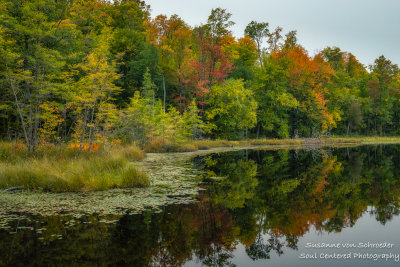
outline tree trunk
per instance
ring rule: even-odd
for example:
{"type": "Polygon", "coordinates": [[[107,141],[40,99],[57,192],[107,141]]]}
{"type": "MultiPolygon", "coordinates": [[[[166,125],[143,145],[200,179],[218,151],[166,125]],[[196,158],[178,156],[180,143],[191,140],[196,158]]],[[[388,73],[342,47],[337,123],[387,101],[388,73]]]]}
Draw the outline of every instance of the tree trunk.
{"type": "MultiPolygon", "coordinates": [[[[152,117],[154,120],[155,112],[155,92],[156,91],[152,90],[152,117]]],[[[165,106],[164,108],[164,114],[165,112],[165,106]]]]}
{"type": "Polygon", "coordinates": [[[92,133],[94,114],[95,110],[95,106],[94,105],[92,109],[91,120],[90,122],[91,126],[89,132],[89,143],[88,152],[92,151],[91,150],[92,142],[92,133]]]}
{"type": "Polygon", "coordinates": [[[83,149],[83,144],[84,138],[86,131],[87,121],[88,109],[86,106],[85,111],[84,120],[82,122],[82,133],[80,141],[80,151],[84,150],[83,149]]]}
{"type": "Polygon", "coordinates": [[[35,109],[34,118],[33,134],[33,138],[32,140],[33,142],[32,151],[35,151],[38,145],[38,136],[39,120],[39,104],[37,104],[35,109]]]}
{"type": "Polygon", "coordinates": [[[163,89],[164,95],[163,100],[163,104],[164,114],[166,111],[166,92],[165,79],[165,75],[163,75],[163,89]]]}
{"type": "Polygon", "coordinates": [[[8,64],[6,63],[7,76],[14,96],[15,102],[21,123],[25,140],[27,147],[27,148],[29,152],[31,151],[30,142],[27,133],[25,123],[23,119],[22,111],[21,110],[15,88],[10,75],[9,72],[8,64]]]}
{"type": "MultiPolygon", "coordinates": [[[[85,110],[84,121],[82,123],[83,127],[82,132],[80,143],[80,151],[84,150],[83,149],[83,142],[86,131],[88,116],[88,108],[86,105],[85,110]]],[[[94,88],[95,82],[94,80],[92,85],[90,99],[92,99],[94,92],[94,88]]],[[[95,105],[96,99],[93,102],[93,106],[95,105]]]]}
{"type": "Polygon", "coordinates": [[[62,132],[62,136],[59,137],[63,139],[61,140],[65,140],[67,136],[67,119],[66,115],[67,109],[67,105],[65,105],[65,108],[63,110],[63,116],[62,114],[63,122],[63,130],[65,130],[60,132],[62,132]]]}

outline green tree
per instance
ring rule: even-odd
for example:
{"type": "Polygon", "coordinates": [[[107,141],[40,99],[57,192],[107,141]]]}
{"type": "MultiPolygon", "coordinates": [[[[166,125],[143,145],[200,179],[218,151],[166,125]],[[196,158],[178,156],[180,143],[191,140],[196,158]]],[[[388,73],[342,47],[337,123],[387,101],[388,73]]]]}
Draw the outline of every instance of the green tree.
{"type": "Polygon", "coordinates": [[[207,23],[205,26],[205,28],[207,32],[216,42],[225,35],[229,34],[229,28],[235,24],[234,22],[230,20],[232,15],[231,13],[227,12],[227,10],[226,9],[218,8],[214,8],[216,9],[212,9],[211,13],[208,18],[207,23]]]}
{"type": "Polygon", "coordinates": [[[263,67],[262,56],[263,58],[263,49],[262,47],[264,39],[268,37],[269,33],[269,23],[266,22],[262,23],[254,21],[251,21],[246,27],[244,32],[246,36],[249,36],[255,43],[257,47],[258,55],[259,62],[261,67],[263,67]]]}
{"type": "Polygon", "coordinates": [[[224,138],[236,138],[245,136],[248,129],[254,127],[256,120],[257,103],[254,99],[251,90],[245,88],[242,80],[236,80],[230,79],[220,85],[214,85],[211,89],[209,101],[209,107],[206,112],[205,117],[210,123],[211,130],[216,136],[224,138]]]}
{"type": "Polygon", "coordinates": [[[142,95],[147,102],[152,108],[152,114],[154,117],[154,112],[156,100],[155,96],[157,89],[157,87],[153,82],[151,78],[151,76],[149,68],[147,68],[143,78],[143,84],[141,90],[142,95]]]}
{"type": "Polygon", "coordinates": [[[186,110],[183,114],[184,135],[192,140],[192,141],[202,135],[204,128],[204,123],[200,115],[199,116],[199,111],[195,100],[193,98],[193,100],[186,110]]]}
{"type": "Polygon", "coordinates": [[[124,1],[119,0],[110,2],[105,9],[102,17],[97,21],[105,21],[108,27],[112,28],[113,37],[110,41],[110,51],[116,64],[117,71],[119,77],[115,84],[124,90],[116,98],[116,103],[120,106],[125,107],[128,103],[130,98],[134,96],[134,92],[140,89],[142,85],[144,75],[148,67],[155,83],[158,85],[160,84],[160,78],[158,72],[158,52],[155,47],[145,40],[144,35],[146,28],[146,23],[150,18],[150,7],[143,1],[124,1]]]}
{"type": "Polygon", "coordinates": [[[298,107],[299,103],[292,93],[287,90],[289,87],[289,73],[287,69],[271,57],[264,57],[263,69],[259,69],[256,73],[255,79],[252,88],[258,103],[257,116],[257,139],[259,136],[260,132],[264,132],[270,136],[284,138],[289,137],[290,132],[289,111],[298,107]]]}
{"type": "Polygon", "coordinates": [[[116,137],[128,143],[132,143],[136,142],[141,143],[146,143],[151,129],[151,119],[148,111],[150,107],[148,103],[141,96],[139,91],[136,91],[134,96],[130,100],[130,104],[123,111],[121,115],[117,124],[117,128],[115,132],[116,137]]]}
{"type": "Polygon", "coordinates": [[[394,100],[392,95],[397,91],[396,84],[397,78],[400,73],[398,66],[387,59],[383,56],[381,56],[375,60],[374,64],[370,66],[373,75],[371,81],[367,84],[369,85],[372,105],[372,108],[375,132],[381,135],[385,134],[388,128],[390,128],[392,123],[392,115],[393,117],[392,109],[394,100]]]}
{"type": "Polygon", "coordinates": [[[257,66],[256,65],[258,57],[257,49],[253,41],[249,37],[245,36],[233,44],[233,48],[235,57],[233,59],[233,67],[231,72],[230,77],[236,79],[242,79],[247,82],[253,81],[257,66]]]}

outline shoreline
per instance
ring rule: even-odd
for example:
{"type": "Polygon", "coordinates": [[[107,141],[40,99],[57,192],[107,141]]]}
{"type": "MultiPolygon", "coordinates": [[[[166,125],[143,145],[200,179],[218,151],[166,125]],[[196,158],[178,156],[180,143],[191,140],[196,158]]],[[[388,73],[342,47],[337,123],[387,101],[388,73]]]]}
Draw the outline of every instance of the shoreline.
{"type": "MultiPolygon", "coordinates": [[[[366,145],[379,145],[400,144],[400,137],[372,137],[342,138],[336,137],[334,138],[308,139],[258,139],[237,141],[217,140],[200,140],[192,142],[192,146],[196,146],[196,150],[161,152],[153,153],[149,152],[145,154],[140,150],[143,156],[136,159],[127,160],[127,168],[135,169],[139,170],[138,174],[142,173],[148,177],[148,187],[163,186],[167,187],[176,180],[174,173],[178,171],[181,167],[189,162],[191,158],[210,154],[249,149],[254,150],[269,150],[292,149],[319,149],[327,147],[352,147],[366,145]]],[[[7,194],[7,189],[18,189],[17,191],[27,191],[36,192],[36,190],[24,187],[23,180],[20,183],[16,182],[0,190],[7,194]]],[[[57,162],[56,158],[48,158],[44,157],[42,164],[42,159],[36,159],[36,162],[44,166],[53,166],[57,162]]],[[[114,188],[124,188],[112,186],[111,188],[106,188],[99,190],[78,190],[47,191],[56,193],[65,192],[78,193],[88,191],[108,191],[114,188]]],[[[93,160],[91,156],[74,159],[77,163],[95,161],[98,157],[93,153],[93,160]]],[[[115,150],[111,153],[119,153],[129,147],[128,145],[115,150]]],[[[24,162],[29,163],[32,159],[23,157],[21,164],[24,162]]],[[[68,175],[61,168],[60,173],[64,176],[68,175]]],[[[12,164],[6,161],[1,164],[12,164]]],[[[14,190],[9,190],[9,193],[15,193],[14,190]]],[[[105,169],[103,175],[108,175],[105,169]]],[[[61,154],[65,152],[60,151],[61,154]]]]}
{"type": "Polygon", "coordinates": [[[280,146],[284,147],[297,145],[300,146],[313,146],[336,145],[370,144],[400,144],[400,136],[398,137],[334,137],[312,138],[286,139],[251,139],[232,141],[223,139],[211,140],[207,139],[201,140],[195,140],[191,142],[175,143],[164,143],[156,147],[149,147],[145,146],[144,149],[147,153],[163,153],[186,152],[192,152],[200,150],[207,150],[212,148],[231,147],[241,147],[274,146],[280,146]]]}
{"type": "Polygon", "coordinates": [[[333,138],[319,139],[323,142],[308,142],[315,139],[288,139],[291,140],[301,141],[298,143],[289,142],[285,143],[286,139],[264,139],[266,140],[256,139],[239,141],[217,140],[218,141],[206,140],[209,142],[217,142],[223,141],[224,145],[219,145],[213,146],[213,143],[211,143],[210,147],[191,151],[161,152],[148,152],[142,162],[149,160],[158,160],[163,157],[169,157],[166,155],[171,155],[190,158],[192,157],[205,155],[215,153],[227,152],[232,151],[249,149],[256,150],[268,150],[291,149],[316,149],[326,147],[335,147],[339,148],[348,147],[352,147],[368,145],[391,145],[400,144],[400,137],[391,138],[381,137],[379,138],[355,138],[343,141],[343,138],[333,138]]]}

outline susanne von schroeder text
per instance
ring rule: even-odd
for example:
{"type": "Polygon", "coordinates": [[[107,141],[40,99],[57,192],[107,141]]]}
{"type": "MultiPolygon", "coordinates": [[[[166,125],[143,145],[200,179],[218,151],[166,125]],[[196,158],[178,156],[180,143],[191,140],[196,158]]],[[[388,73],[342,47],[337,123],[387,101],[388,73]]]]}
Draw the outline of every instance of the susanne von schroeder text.
{"type": "Polygon", "coordinates": [[[378,243],[364,242],[360,242],[358,243],[306,243],[305,248],[361,248],[386,249],[390,249],[394,247],[394,243],[384,242],[378,243]]]}

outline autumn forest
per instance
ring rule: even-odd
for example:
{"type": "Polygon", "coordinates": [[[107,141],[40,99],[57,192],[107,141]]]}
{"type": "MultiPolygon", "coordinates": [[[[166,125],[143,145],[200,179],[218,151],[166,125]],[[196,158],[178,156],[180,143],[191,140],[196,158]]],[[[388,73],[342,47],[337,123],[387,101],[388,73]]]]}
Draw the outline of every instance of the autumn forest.
{"type": "Polygon", "coordinates": [[[315,137],[329,135],[396,135],[400,129],[400,74],[398,66],[382,55],[369,66],[362,65],[354,55],[335,47],[326,47],[313,56],[298,43],[295,30],[286,32],[282,28],[270,29],[268,22],[250,21],[241,39],[231,35],[230,28],[234,23],[228,10],[216,7],[199,27],[188,25],[177,15],[169,16],[159,15],[152,18],[149,5],[139,0],[123,1],[43,0],[39,1],[3,0],[0,6],[0,126],[0,137],[7,140],[23,140],[32,152],[42,143],[74,143],[80,147],[107,142],[147,143],[180,142],[202,138],[222,139],[315,137]]]}

